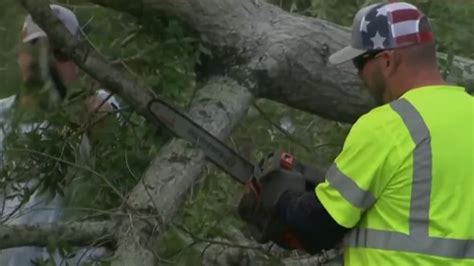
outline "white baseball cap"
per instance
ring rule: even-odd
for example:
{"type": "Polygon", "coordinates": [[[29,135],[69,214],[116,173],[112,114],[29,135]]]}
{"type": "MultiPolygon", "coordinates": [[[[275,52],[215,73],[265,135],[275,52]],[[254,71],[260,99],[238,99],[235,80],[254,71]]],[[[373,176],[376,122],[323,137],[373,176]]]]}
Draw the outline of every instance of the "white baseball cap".
{"type": "MultiPolygon", "coordinates": [[[[70,10],[64,7],[57,5],[50,5],[50,7],[56,16],[65,26],[71,34],[77,38],[81,37],[80,36],[80,26],[77,18],[74,13],[70,10]]],[[[25,19],[23,26],[22,31],[21,39],[23,43],[29,42],[35,39],[42,37],[47,37],[47,34],[35,23],[29,14],[25,19]]]]}

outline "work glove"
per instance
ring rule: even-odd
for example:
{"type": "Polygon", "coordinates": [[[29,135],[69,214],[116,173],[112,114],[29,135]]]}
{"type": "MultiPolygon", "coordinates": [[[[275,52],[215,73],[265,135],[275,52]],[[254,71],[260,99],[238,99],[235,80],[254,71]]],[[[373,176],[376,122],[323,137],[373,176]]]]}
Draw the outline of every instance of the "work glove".
{"type": "Polygon", "coordinates": [[[304,180],[300,174],[287,171],[278,171],[266,174],[260,180],[259,192],[255,193],[254,189],[254,185],[248,184],[239,204],[238,211],[241,218],[248,223],[248,227],[253,238],[260,243],[266,243],[271,241],[286,249],[291,249],[300,248],[299,242],[292,234],[287,225],[278,216],[276,210],[276,206],[281,196],[288,190],[293,191],[303,192],[305,187],[304,180]]]}
{"type": "Polygon", "coordinates": [[[288,227],[277,215],[276,210],[276,206],[281,196],[287,191],[301,193],[314,190],[315,186],[324,180],[324,176],[321,171],[306,166],[300,163],[295,162],[292,156],[282,152],[275,152],[259,163],[259,168],[261,172],[255,174],[254,178],[247,184],[246,189],[239,203],[238,210],[240,217],[249,224],[250,233],[255,240],[260,243],[265,243],[272,241],[284,248],[289,249],[302,248],[295,236],[288,227]]]}

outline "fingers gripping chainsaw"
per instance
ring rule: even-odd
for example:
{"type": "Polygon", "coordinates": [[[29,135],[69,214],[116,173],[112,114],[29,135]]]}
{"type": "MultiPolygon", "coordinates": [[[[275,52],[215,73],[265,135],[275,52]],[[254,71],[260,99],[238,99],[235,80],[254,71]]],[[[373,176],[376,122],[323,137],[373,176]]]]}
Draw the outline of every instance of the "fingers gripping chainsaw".
{"type": "MultiPolygon", "coordinates": [[[[150,101],[147,108],[154,119],[153,122],[159,125],[163,125],[175,134],[176,136],[188,141],[200,148],[208,159],[221,169],[231,176],[234,180],[244,185],[258,198],[260,192],[259,175],[268,171],[267,167],[279,167],[286,170],[295,171],[303,170],[310,171],[311,168],[301,167],[301,164],[297,163],[292,155],[288,153],[280,151],[274,153],[259,164],[255,164],[250,162],[207,131],[179,110],[160,99],[155,99],[150,101]]],[[[264,242],[268,241],[270,232],[266,232],[265,228],[254,228],[251,235],[259,242],[264,242]]],[[[302,175],[308,177],[309,188],[313,190],[317,183],[324,181],[320,173],[308,172],[302,175]],[[319,177],[321,180],[314,179],[319,177]]],[[[280,237],[292,248],[301,248],[295,236],[294,238],[290,232],[285,231],[284,236],[280,237]]]]}

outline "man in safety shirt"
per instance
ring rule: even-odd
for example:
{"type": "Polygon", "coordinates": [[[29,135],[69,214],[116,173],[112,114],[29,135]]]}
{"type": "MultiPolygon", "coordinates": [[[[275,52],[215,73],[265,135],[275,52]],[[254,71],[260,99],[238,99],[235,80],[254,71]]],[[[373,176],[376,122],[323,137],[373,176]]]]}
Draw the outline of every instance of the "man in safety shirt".
{"type": "MultiPolygon", "coordinates": [[[[474,265],[474,99],[463,88],[446,84],[438,70],[434,37],[427,17],[413,5],[403,2],[374,4],[361,9],[353,20],[351,45],[330,56],[329,63],[337,64],[352,60],[369,92],[381,105],[359,118],[350,131],[341,152],[325,175],[325,181],[309,191],[303,187],[305,178],[299,172],[279,169],[259,177],[260,192],[251,207],[247,204],[245,212],[239,209],[242,219],[253,225],[260,225],[257,217],[262,213],[271,213],[274,228],[266,238],[289,248],[301,248],[312,254],[341,244],[344,250],[344,265],[474,265]],[[283,237],[284,232],[290,232],[291,238],[283,237]]],[[[244,194],[243,200],[254,193],[249,191],[244,194]]]]}

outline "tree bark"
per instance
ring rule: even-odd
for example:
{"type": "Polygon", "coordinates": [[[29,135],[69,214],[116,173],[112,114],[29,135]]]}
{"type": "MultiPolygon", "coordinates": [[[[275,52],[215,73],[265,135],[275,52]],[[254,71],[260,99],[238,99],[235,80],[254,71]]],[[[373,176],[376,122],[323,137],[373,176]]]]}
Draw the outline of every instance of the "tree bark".
{"type": "Polygon", "coordinates": [[[116,224],[112,222],[73,222],[75,223],[50,224],[16,225],[0,225],[0,249],[4,249],[9,248],[25,246],[46,246],[52,242],[57,243],[63,242],[73,246],[78,246],[78,247],[91,245],[100,240],[100,243],[109,243],[115,241],[115,232],[117,228],[116,224]]]}
{"type": "MultiPolygon", "coordinates": [[[[167,222],[172,219],[181,202],[183,196],[202,170],[205,164],[204,156],[199,150],[180,140],[175,140],[163,148],[145,175],[143,183],[137,186],[130,194],[128,202],[130,219],[126,220],[118,235],[119,241],[114,265],[154,265],[158,257],[154,252],[154,248],[158,234],[164,229],[167,222]],[[158,218],[154,220],[149,216],[149,212],[158,214],[158,218]]],[[[151,118],[146,105],[153,97],[150,89],[143,86],[128,75],[115,69],[103,59],[86,43],[75,40],[51,12],[47,0],[20,0],[41,28],[45,29],[50,40],[66,51],[83,70],[129,103],[133,108],[146,117],[151,118]]],[[[229,78],[211,78],[206,85],[200,89],[189,111],[189,116],[219,138],[225,139],[244,116],[253,96],[246,88],[229,78]]]]}
{"type": "MultiPolygon", "coordinates": [[[[124,233],[120,237],[114,265],[154,265],[156,258],[146,247],[158,247],[159,243],[156,239],[173,218],[184,199],[187,192],[204,169],[206,160],[203,153],[192,145],[182,140],[175,139],[160,150],[160,154],[154,159],[143,177],[143,183],[137,186],[131,191],[128,202],[129,206],[143,213],[152,213],[158,216],[153,225],[142,223],[124,224],[124,233]],[[150,232],[156,233],[154,237],[150,239],[150,232]]],[[[251,94],[245,89],[229,78],[212,78],[206,85],[199,90],[188,113],[191,118],[214,135],[221,139],[225,139],[245,115],[252,99],[251,94]]]]}
{"type": "MultiPolygon", "coordinates": [[[[209,46],[213,52],[213,58],[204,69],[211,74],[222,73],[230,76],[250,89],[255,96],[266,98],[337,121],[352,122],[373,107],[374,103],[363,89],[354,69],[350,63],[334,66],[328,65],[327,60],[329,55],[350,43],[350,29],[323,20],[290,14],[262,0],[139,0],[135,1],[117,0],[91,0],[92,2],[140,17],[150,15],[171,14],[179,17],[202,36],[203,42],[209,46]]],[[[474,61],[455,56],[452,67],[457,71],[451,71],[447,80],[463,84],[474,84],[474,61]]],[[[440,54],[441,59],[447,56],[440,54]]]]}
{"type": "Polygon", "coordinates": [[[72,57],[76,64],[88,74],[114,93],[120,96],[130,104],[137,112],[150,119],[150,115],[147,109],[148,102],[155,96],[152,90],[140,83],[137,79],[132,77],[123,71],[112,67],[110,63],[103,58],[85,41],[75,39],[49,8],[49,0],[18,0],[32,16],[34,20],[48,35],[49,40],[57,47],[61,47],[65,53],[72,57]]]}

